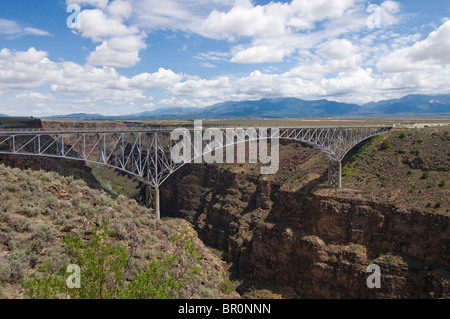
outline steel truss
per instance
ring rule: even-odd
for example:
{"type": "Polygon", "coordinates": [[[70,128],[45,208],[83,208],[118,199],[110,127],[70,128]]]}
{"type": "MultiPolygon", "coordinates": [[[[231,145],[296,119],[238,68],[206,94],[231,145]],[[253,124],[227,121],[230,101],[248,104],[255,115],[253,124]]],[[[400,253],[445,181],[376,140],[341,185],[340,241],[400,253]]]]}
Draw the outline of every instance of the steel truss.
{"type": "MultiPolygon", "coordinates": [[[[202,158],[221,149],[234,152],[235,145],[265,140],[278,143],[279,139],[293,140],[313,146],[327,155],[330,161],[329,180],[330,187],[341,187],[341,163],[346,154],[355,146],[365,140],[374,136],[388,132],[393,127],[351,127],[347,128],[298,128],[264,129],[257,128],[241,129],[189,129],[179,130],[174,139],[174,130],[146,131],[142,130],[124,131],[113,130],[93,131],[56,131],[52,132],[38,131],[24,131],[0,132],[0,154],[7,154],[52,157],[84,161],[109,166],[135,176],[156,190],[178,169],[188,163],[201,163],[202,158]],[[182,139],[187,147],[192,149],[190,156],[185,158],[182,162],[173,160],[171,152],[182,139]],[[210,139],[205,139],[206,134],[210,139]]],[[[238,158],[238,163],[242,162],[242,158],[238,158]]]]}
{"type": "Polygon", "coordinates": [[[0,154],[52,157],[89,162],[108,166],[130,174],[147,184],[147,200],[149,200],[151,187],[155,213],[160,218],[159,188],[172,174],[187,163],[202,163],[206,156],[224,158],[220,151],[226,149],[226,162],[235,159],[237,163],[244,163],[248,145],[248,160],[252,163],[256,163],[253,158],[268,156],[267,149],[265,154],[258,153],[256,142],[264,140],[273,145],[278,146],[279,139],[293,140],[313,146],[327,155],[330,161],[329,172],[329,186],[337,188],[342,187],[341,171],[343,158],[356,145],[369,138],[390,131],[393,127],[351,127],[349,128],[300,128],[264,129],[260,128],[236,129],[225,128],[219,129],[163,129],[148,131],[142,129],[108,130],[95,131],[91,130],[75,131],[11,130],[0,132],[0,154]],[[181,144],[185,147],[182,160],[173,160],[172,151],[181,144]]]}

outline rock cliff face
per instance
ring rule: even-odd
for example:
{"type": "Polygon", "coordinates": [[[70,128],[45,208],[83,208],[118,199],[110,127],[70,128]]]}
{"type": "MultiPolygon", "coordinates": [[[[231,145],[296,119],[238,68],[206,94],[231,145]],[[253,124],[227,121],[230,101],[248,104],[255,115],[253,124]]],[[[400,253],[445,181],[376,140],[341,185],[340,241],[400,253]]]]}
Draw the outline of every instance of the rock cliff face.
{"type": "Polygon", "coordinates": [[[223,251],[227,261],[236,263],[241,278],[266,279],[294,289],[297,295],[304,298],[409,298],[450,297],[450,223],[448,215],[410,210],[401,210],[391,203],[363,198],[355,191],[349,190],[333,191],[320,186],[321,178],[314,184],[308,183],[294,191],[284,189],[277,181],[227,170],[219,166],[190,165],[183,168],[166,182],[162,190],[162,215],[184,218],[194,224],[201,239],[207,244],[223,251]],[[381,289],[368,289],[367,280],[372,273],[366,273],[370,264],[377,264],[381,270],[381,289]]]}
{"type": "Polygon", "coordinates": [[[70,121],[56,121],[46,120],[42,122],[42,127],[49,130],[54,129],[65,129],[69,128],[82,129],[90,129],[109,128],[107,129],[115,128],[119,129],[121,128],[125,128],[128,126],[132,126],[132,123],[128,124],[121,122],[116,122],[106,121],[102,122],[78,121],[74,122],[70,121]]]}
{"type": "Polygon", "coordinates": [[[0,117],[0,129],[4,129],[25,128],[40,128],[42,127],[42,123],[40,119],[36,119],[31,117],[30,118],[26,118],[22,117],[23,118],[11,117],[0,117]]]}

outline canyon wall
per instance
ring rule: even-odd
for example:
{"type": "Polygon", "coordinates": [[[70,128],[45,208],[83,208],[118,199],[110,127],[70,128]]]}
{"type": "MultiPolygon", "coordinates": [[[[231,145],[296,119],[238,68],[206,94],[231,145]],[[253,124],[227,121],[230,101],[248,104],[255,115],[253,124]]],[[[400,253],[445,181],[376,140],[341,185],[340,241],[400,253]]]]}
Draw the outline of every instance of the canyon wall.
{"type": "Polygon", "coordinates": [[[304,298],[407,298],[450,297],[450,224],[448,216],[409,210],[401,210],[388,203],[358,199],[350,190],[338,192],[316,186],[312,189],[306,186],[294,191],[283,190],[280,184],[260,177],[232,172],[215,165],[188,165],[170,178],[162,188],[162,215],[185,218],[195,226],[200,238],[207,244],[223,251],[226,261],[235,263],[242,278],[263,278],[294,289],[298,296],[304,298]],[[377,264],[381,269],[381,289],[368,289],[366,279],[372,274],[366,272],[370,264],[377,264]]]}

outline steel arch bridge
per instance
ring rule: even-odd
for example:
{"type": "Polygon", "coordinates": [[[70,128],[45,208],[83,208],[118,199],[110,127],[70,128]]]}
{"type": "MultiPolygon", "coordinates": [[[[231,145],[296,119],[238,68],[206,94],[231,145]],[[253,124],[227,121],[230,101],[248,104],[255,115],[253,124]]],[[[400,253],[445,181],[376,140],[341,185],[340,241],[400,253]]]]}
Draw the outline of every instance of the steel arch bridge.
{"type": "Polygon", "coordinates": [[[164,128],[160,129],[145,129],[141,128],[81,130],[73,129],[63,130],[25,129],[0,130],[0,154],[51,157],[82,161],[109,166],[134,176],[151,187],[154,191],[155,211],[160,218],[159,193],[160,186],[175,172],[187,163],[201,163],[202,157],[222,149],[232,152],[234,157],[234,150],[239,144],[244,145],[268,140],[271,145],[278,146],[279,139],[291,140],[309,145],[326,154],[330,162],[329,171],[329,186],[338,188],[342,186],[341,177],[342,161],[346,154],[358,144],[374,136],[390,131],[393,126],[363,127],[292,128],[279,128],[275,129],[255,128],[240,129],[232,128],[220,128],[212,129],[197,126],[189,129],[164,128]],[[194,151],[183,155],[183,160],[175,159],[171,152],[181,144],[194,151]]]}

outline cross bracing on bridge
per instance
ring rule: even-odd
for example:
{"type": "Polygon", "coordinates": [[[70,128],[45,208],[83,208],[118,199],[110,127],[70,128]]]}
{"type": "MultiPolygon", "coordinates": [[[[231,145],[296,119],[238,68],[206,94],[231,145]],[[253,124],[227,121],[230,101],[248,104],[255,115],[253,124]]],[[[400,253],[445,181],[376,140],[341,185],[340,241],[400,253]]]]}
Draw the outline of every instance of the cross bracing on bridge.
{"type": "MultiPolygon", "coordinates": [[[[388,132],[392,127],[379,126],[381,127],[292,128],[268,129],[259,128],[235,129],[222,128],[210,129],[201,128],[181,129],[176,130],[172,128],[146,129],[141,128],[82,130],[73,129],[48,131],[44,130],[19,130],[0,131],[0,154],[7,154],[50,157],[78,160],[109,166],[118,169],[134,176],[154,189],[157,197],[159,197],[159,188],[171,175],[183,166],[189,163],[200,163],[204,160],[215,158],[210,154],[215,153],[217,159],[218,150],[227,150],[227,156],[234,157],[235,148],[243,147],[248,143],[250,150],[257,155],[257,148],[252,148],[253,142],[265,140],[277,145],[280,138],[308,144],[326,154],[330,161],[329,176],[329,186],[341,188],[341,163],[346,154],[355,146],[368,138],[388,132]],[[174,148],[180,145],[180,139],[191,152],[183,155],[183,160],[175,160],[172,153],[174,148]]],[[[242,158],[242,152],[237,149],[237,159],[239,164],[246,160],[242,158]]]]}

